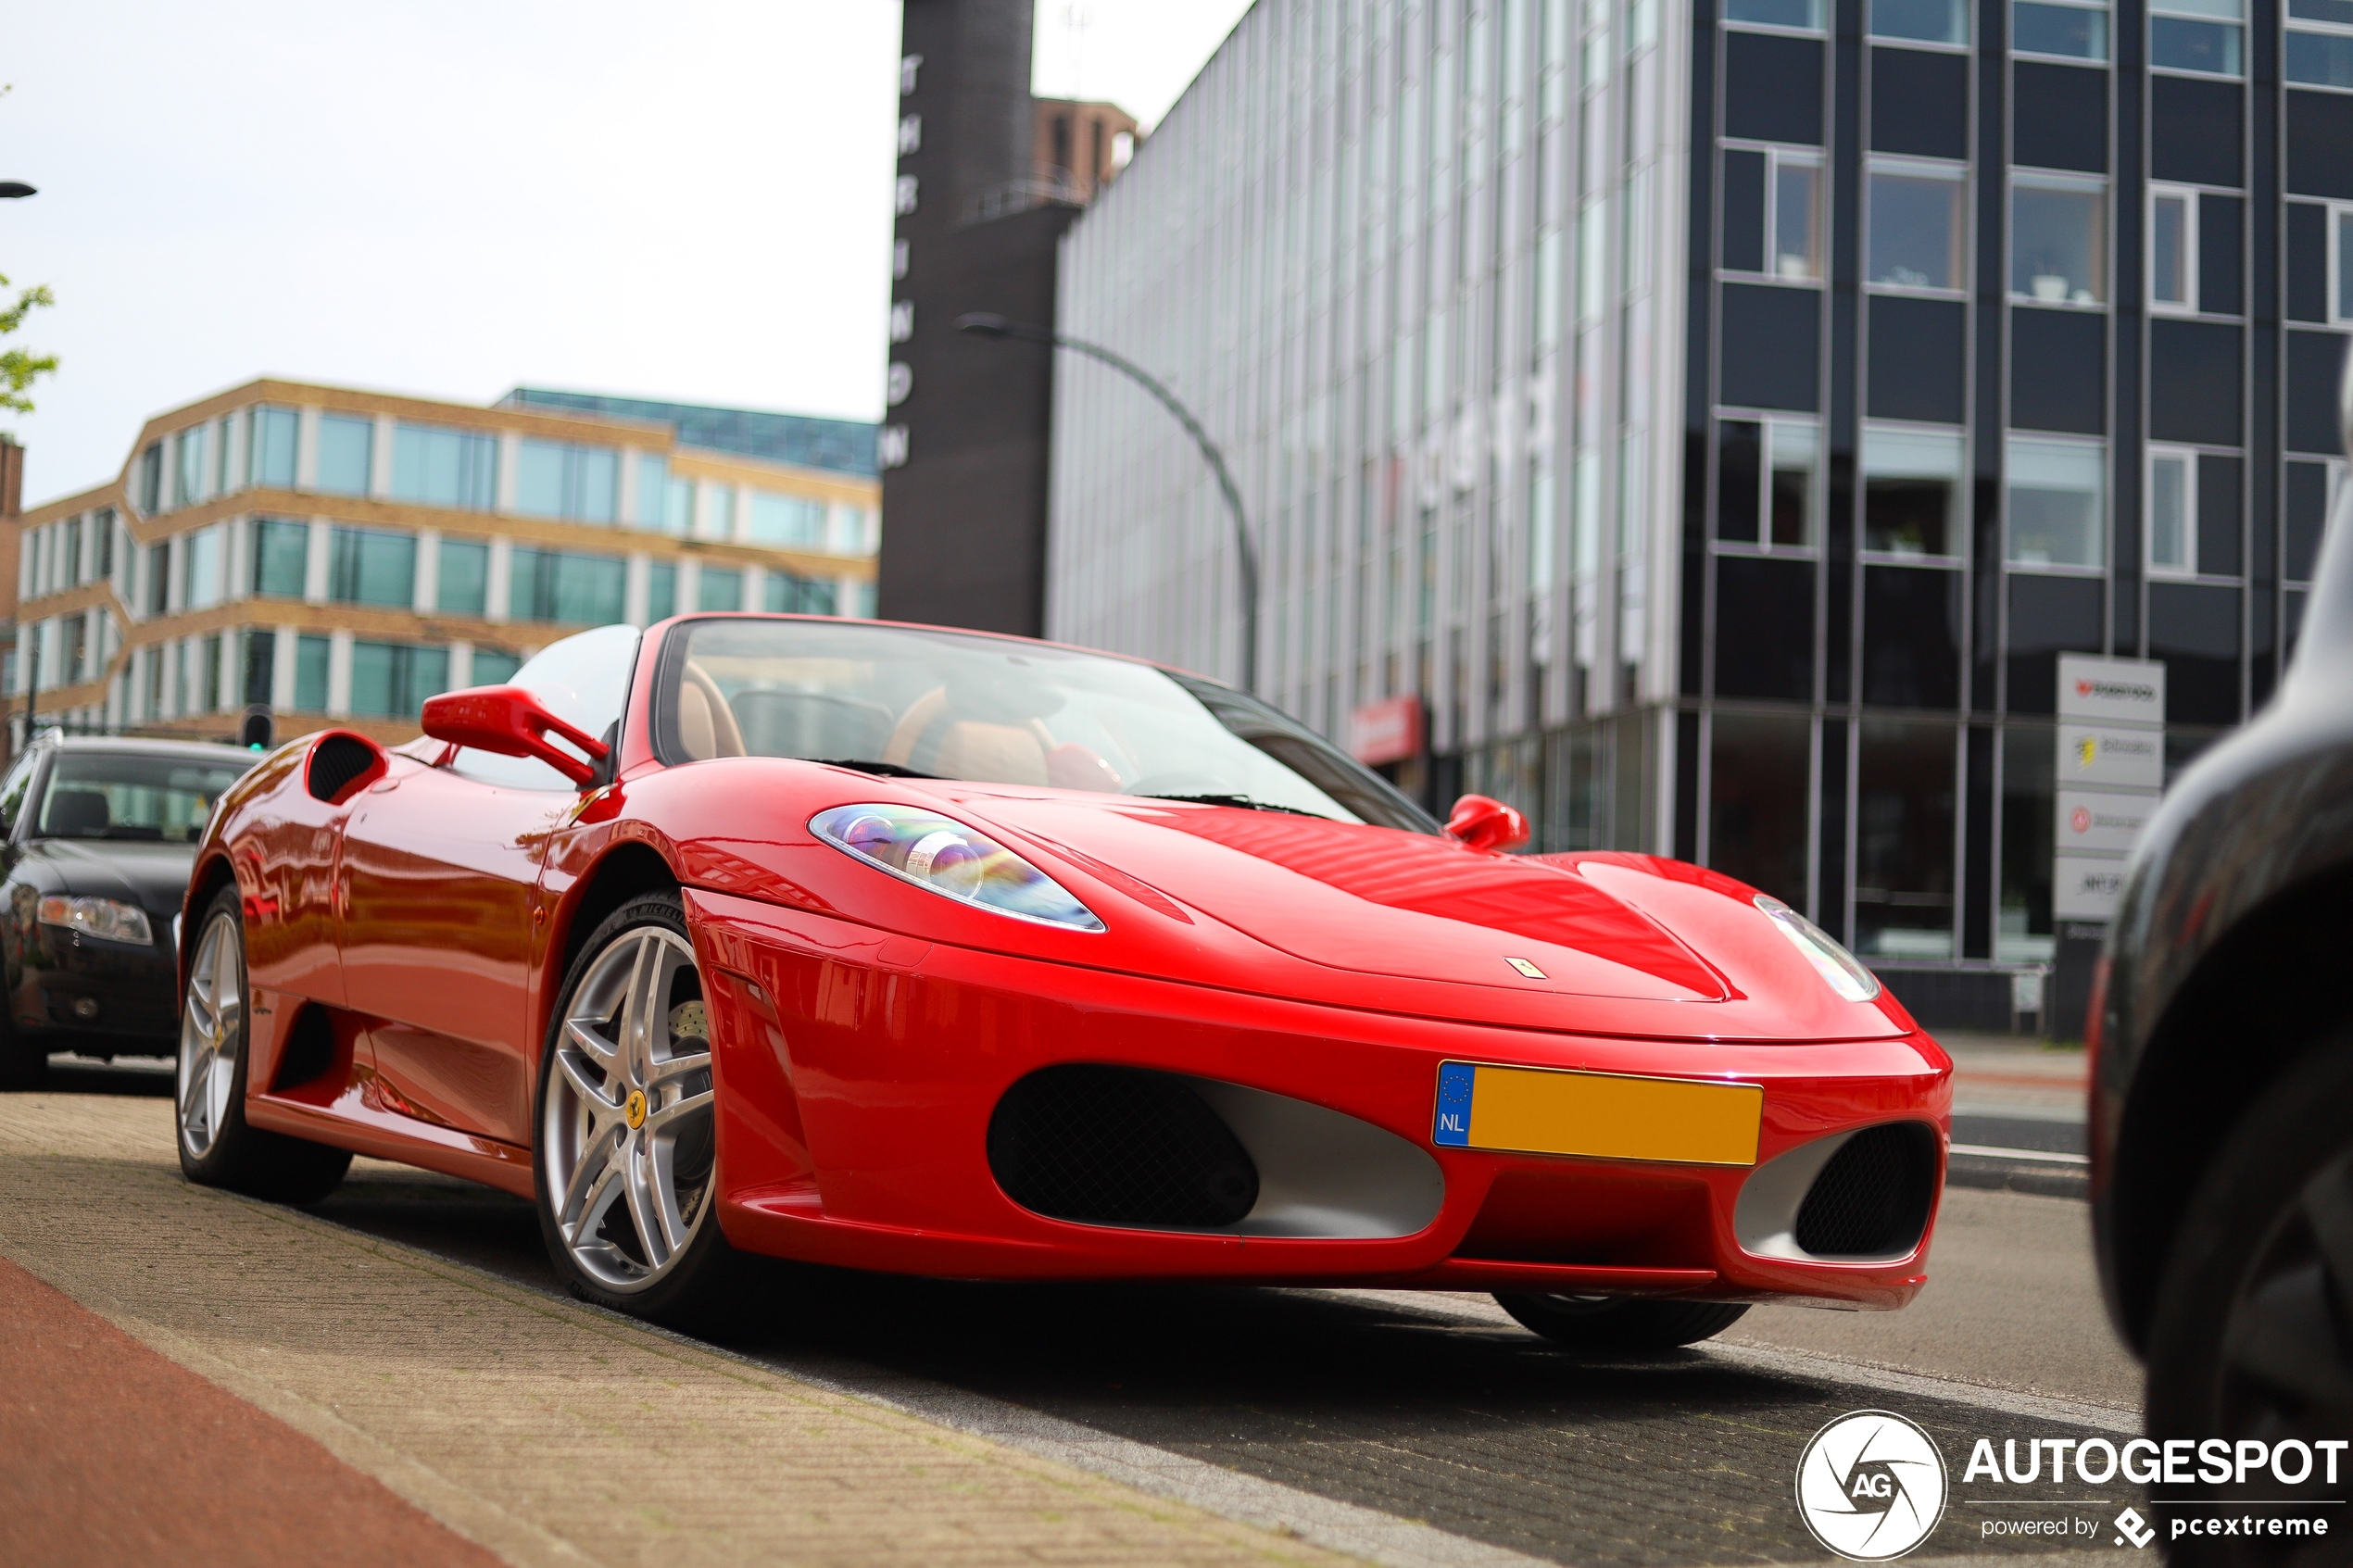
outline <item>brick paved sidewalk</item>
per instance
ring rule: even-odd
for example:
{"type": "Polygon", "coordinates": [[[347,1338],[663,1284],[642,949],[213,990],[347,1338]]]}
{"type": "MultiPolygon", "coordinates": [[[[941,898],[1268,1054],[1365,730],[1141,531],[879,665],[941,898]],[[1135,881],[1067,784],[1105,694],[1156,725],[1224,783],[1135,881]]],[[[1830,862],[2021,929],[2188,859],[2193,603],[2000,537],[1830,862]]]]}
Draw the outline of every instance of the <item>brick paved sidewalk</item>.
{"type": "MultiPolygon", "coordinates": [[[[556,1301],[293,1212],[184,1184],[172,1159],[170,1105],[161,1099],[33,1094],[0,1098],[0,1255],[143,1345],[275,1419],[243,1437],[333,1481],[316,1489],[271,1485],[269,1475],[198,1464],[142,1466],[137,1486],[183,1486],[194,1534],[172,1546],[173,1562],[297,1560],[258,1549],[290,1539],[305,1562],[334,1561],[352,1532],[426,1531],[461,1561],[470,1551],[376,1492],[363,1477],[514,1564],[691,1564],[1327,1563],[1344,1561],[1303,1545],[719,1355],[568,1302],[556,1301]],[[245,1542],[216,1537],[241,1508],[271,1511],[273,1524],[245,1542]]],[[[161,1424],[121,1435],[115,1457],[221,1446],[217,1422],[247,1420],[159,1373],[144,1374],[137,1397],[102,1398],[106,1377],[60,1377],[56,1362],[36,1370],[93,1419],[161,1424]]],[[[0,1357],[106,1358],[118,1384],[136,1356],[61,1307],[14,1300],[50,1326],[31,1342],[15,1338],[0,1357]]],[[[94,1512],[105,1503],[80,1484],[15,1490],[11,1512],[40,1539],[73,1539],[75,1523],[56,1511],[94,1512]]],[[[108,1561],[140,1560],[119,1532],[108,1561]]]]}

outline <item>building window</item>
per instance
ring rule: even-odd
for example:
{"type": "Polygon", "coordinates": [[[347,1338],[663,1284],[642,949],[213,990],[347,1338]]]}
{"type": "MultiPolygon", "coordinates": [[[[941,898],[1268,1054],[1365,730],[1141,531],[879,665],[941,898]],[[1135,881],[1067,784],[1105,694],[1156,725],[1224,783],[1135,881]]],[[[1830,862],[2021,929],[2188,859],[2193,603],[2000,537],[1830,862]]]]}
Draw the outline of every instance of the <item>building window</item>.
{"type": "Polygon", "coordinates": [[[175,508],[193,505],[203,497],[203,484],[205,426],[195,426],[179,433],[173,442],[175,456],[172,503],[175,508]]]}
{"type": "Polygon", "coordinates": [[[623,621],[626,578],[625,562],[621,558],[572,552],[518,548],[512,552],[509,613],[512,620],[560,622],[598,626],[623,621]]]}
{"type": "Polygon", "coordinates": [[[247,705],[266,705],[271,702],[274,680],[276,636],[271,630],[256,628],[237,633],[244,648],[244,702],[247,705]]]}
{"type": "Polygon", "coordinates": [[[257,596],[299,599],[306,596],[308,549],[310,529],[305,522],[263,519],[254,524],[254,565],[252,591],[257,596]]]}
{"type": "Polygon", "coordinates": [[[2104,448],[2100,444],[2030,439],[2013,436],[2007,445],[2008,559],[2014,566],[2097,568],[2105,561],[2105,484],[2104,448]]]}
{"type": "Polygon", "coordinates": [[[1708,865],[1802,909],[1809,907],[1807,819],[1813,748],[1812,721],[1802,714],[1768,714],[1718,709],[1709,716],[1708,865]]]}
{"type": "MultiPolygon", "coordinates": [[[[1760,272],[1791,280],[1813,280],[1820,277],[1822,169],[1818,155],[1781,149],[1727,148],[1723,157],[1724,204],[1722,265],[1728,271],[1760,272]]],[[[1588,265],[1598,266],[1598,256],[1585,257],[1588,265]]]]}
{"type": "Polygon", "coordinates": [[[1822,0],[1726,0],[1724,18],[1730,22],[1820,31],[1822,27],[1822,0]]]}
{"type": "Polygon", "coordinates": [[[154,516],[162,509],[163,449],[161,443],[153,443],[144,449],[139,458],[136,499],[139,509],[145,515],[154,516]]]}
{"type": "Polygon", "coordinates": [[[1895,959],[1946,959],[1954,957],[1954,858],[1957,797],[1957,729],[1947,723],[1865,719],[1860,727],[1856,771],[1855,945],[1859,953],[1895,959]]]}
{"type": "Polygon", "coordinates": [[[520,444],[516,481],[518,511],[532,516],[605,523],[615,521],[617,506],[618,456],[612,448],[526,439],[520,444]]]}
{"type": "Polygon", "coordinates": [[[349,495],[365,495],[369,492],[372,460],[373,420],[366,418],[322,414],[319,422],[316,489],[323,493],[349,495]]]}
{"type": "Polygon", "coordinates": [[[822,501],[774,492],[754,490],[749,513],[749,537],[758,543],[821,549],[824,544],[825,504],[822,501]]]}
{"type": "Polygon", "coordinates": [[[648,565],[647,620],[648,624],[668,619],[677,613],[676,597],[677,569],[674,563],[656,561],[648,565]]]}
{"type": "Polygon", "coordinates": [[[486,648],[477,645],[473,652],[472,677],[473,685],[506,684],[520,669],[523,661],[520,656],[504,650],[486,648]]]}
{"type": "Polygon", "coordinates": [[[1969,7],[1966,0],[1869,0],[1870,31],[1873,36],[1965,46],[1968,42],[1969,7]]]}
{"type": "Polygon", "coordinates": [[[744,608],[743,575],[741,571],[705,565],[698,575],[698,609],[706,612],[740,610],[744,608]]]}
{"type": "Polygon", "coordinates": [[[765,581],[764,608],[772,613],[830,615],[836,613],[836,584],[831,581],[804,578],[793,573],[771,570],[765,581]]]}
{"type": "Polygon", "coordinates": [[[2011,293],[2033,303],[2089,305],[2105,302],[2107,237],[2104,183],[2041,175],[2017,175],[2013,180],[2011,293]]]}
{"type": "Polygon", "coordinates": [[[2290,0],[2289,14],[2293,20],[2284,37],[2284,71],[2287,81],[2305,84],[2353,90],[2353,0],[2290,0]],[[2323,24],[2319,26],[2294,25],[2307,23],[2323,24]]]}
{"type": "Polygon", "coordinates": [[[2195,310],[2197,299],[2197,192],[2153,186],[2150,196],[2149,285],[2151,308],[2184,312],[2195,310]]]}
{"type": "Polygon", "coordinates": [[[219,525],[195,531],[182,537],[182,609],[198,609],[220,603],[223,596],[221,532],[219,525]]]}
{"type": "Polygon", "coordinates": [[[2338,206],[2330,210],[2328,228],[2329,241],[2329,294],[2331,320],[2336,325],[2353,325],[2353,206],[2338,206]]]}
{"type": "Polygon", "coordinates": [[[716,482],[706,482],[701,484],[701,513],[699,535],[706,538],[729,539],[734,536],[736,490],[734,485],[716,482]]]}
{"type": "Polygon", "coordinates": [[[235,444],[233,437],[233,416],[225,416],[212,427],[214,481],[213,493],[217,495],[230,494],[243,487],[243,476],[234,471],[233,458],[235,444]]]}
{"type": "Polygon", "coordinates": [[[248,467],[254,485],[292,490],[296,484],[299,420],[296,410],[257,406],[249,414],[247,433],[248,467]]]}
{"type": "Polygon", "coordinates": [[[2152,68],[2236,76],[2242,73],[2242,22],[2244,19],[2244,0],[2158,0],[2151,6],[2149,58],[2152,68]]]}
{"type": "Polygon", "coordinates": [[[487,511],[496,508],[497,440],[490,434],[447,427],[403,422],[395,426],[391,495],[396,499],[459,509],[487,511]]]}
{"type": "Polygon", "coordinates": [[[412,608],[414,599],[417,539],[412,533],[337,526],[333,532],[328,597],[337,602],[403,608],[412,608]]]}
{"type": "Polygon", "coordinates": [[[1961,433],[1870,425],[1863,433],[1864,550],[1908,558],[1952,558],[1962,554],[1961,506],[1964,490],[1964,445],[1961,433]]]}
{"type": "Polygon", "coordinates": [[[447,689],[448,653],[446,648],[357,640],[351,646],[351,670],[348,710],[355,716],[407,720],[420,714],[424,700],[447,689]]]}
{"type": "Polygon", "coordinates": [[[1914,289],[1957,290],[1965,286],[1966,169],[1936,165],[1875,164],[1869,175],[1869,277],[1874,284],[1914,289]]]}
{"type": "Polygon", "coordinates": [[[2076,59],[2106,60],[2108,56],[2107,6],[2048,4],[2036,0],[2016,0],[2013,8],[2013,52],[2076,59]]]}
{"type": "Polygon", "coordinates": [[[302,635],[297,638],[294,707],[300,713],[323,714],[327,709],[332,641],[326,636],[302,635]]]}
{"type": "Polygon", "coordinates": [[[1729,418],[1720,420],[1717,538],[1727,543],[1761,546],[1768,549],[1810,548],[1816,541],[1816,518],[1818,511],[1820,445],[1818,426],[1812,420],[1782,419],[1763,420],[1729,418]]]}
{"type": "Polygon", "coordinates": [[[2196,453],[2186,449],[2151,446],[2148,457],[2148,512],[2147,543],[2148,570],[2155,575],[2194,575],[2196,569],[2196,453]]]}
{"type": "Polygon", "coordinates": [[[482,616],[486,612],[489,545],[482,541],[443,538],[438,545],[435,608],[443,613],[482,616]]]}
{"type": "Polygon", "coordinates": [[[693,482],[672,476],[667,458],[650,454],[640,458],[635,521],[640,528],[683,534],[690,530],[693,501],[693,482]]]}
{"type": "Polygon", "coordinates": [[[185,713],[207,714],[218,711],[221,705],[220,672],[222,640],[219,634],[189,639],[183,646],[183,699],[182,709],[185,713]]]}

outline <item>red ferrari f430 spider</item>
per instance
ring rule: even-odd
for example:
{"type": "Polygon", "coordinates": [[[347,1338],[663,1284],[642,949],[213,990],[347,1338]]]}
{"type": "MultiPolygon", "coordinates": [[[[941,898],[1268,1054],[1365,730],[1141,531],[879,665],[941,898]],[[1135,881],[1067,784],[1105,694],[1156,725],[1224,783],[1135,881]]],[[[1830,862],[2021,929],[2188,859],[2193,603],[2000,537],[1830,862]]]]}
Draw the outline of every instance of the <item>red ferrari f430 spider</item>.
{"type": "Polygon", "coordinates": [[[389,749],[343,730],[308,734],[273,753],[227,794],[202,843],[185,904],[177,1132],[188,1176],[296,1202],[325,1195],[359,1151],[480,1181],[535,1200],[554,1264],[585,1298],[669,1319],[711,1305],[744,1252],[903,1273],[995,1279],[1139,1279],[1492,1291],[1528,1326],[1574,1345],[1659,1348],[1708,1336],[1759,1299],[1893,1309],[1918,1292],[1944,1169],[1951,1062],[1859,963],[1793,909],[1718,873],[1640,852],[1522,854],[1519,813],[1470,796],[1443,827],[1375,774],[1273,709],[1217,683],[1136,660],[1013,638],[809,617],[709,615],[583,633],[546,648],[506,684],[433,698],[419,740],[389,749]]]}

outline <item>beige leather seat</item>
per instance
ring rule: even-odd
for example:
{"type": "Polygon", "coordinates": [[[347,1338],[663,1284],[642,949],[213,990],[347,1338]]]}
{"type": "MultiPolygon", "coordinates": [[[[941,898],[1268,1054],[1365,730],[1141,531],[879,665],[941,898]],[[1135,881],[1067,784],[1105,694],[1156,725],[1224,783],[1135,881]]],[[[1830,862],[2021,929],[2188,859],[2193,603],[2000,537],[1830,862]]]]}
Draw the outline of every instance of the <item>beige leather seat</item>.
{"type": "Polygon", "coordinates": [[[747,755],[744,739],[734,714],[715,684],[694,660],[686,662],[677,698],[679,740],[690,759],[698,760],[747,755]]]}
{"type": "Polygon", "coordinates": [[[1028,785],[1044,785],[1049,782],[1046,751],[1033,733],[1023,727],[959,720],[947,727],[932,771],[947,778],[1028,785]]]}

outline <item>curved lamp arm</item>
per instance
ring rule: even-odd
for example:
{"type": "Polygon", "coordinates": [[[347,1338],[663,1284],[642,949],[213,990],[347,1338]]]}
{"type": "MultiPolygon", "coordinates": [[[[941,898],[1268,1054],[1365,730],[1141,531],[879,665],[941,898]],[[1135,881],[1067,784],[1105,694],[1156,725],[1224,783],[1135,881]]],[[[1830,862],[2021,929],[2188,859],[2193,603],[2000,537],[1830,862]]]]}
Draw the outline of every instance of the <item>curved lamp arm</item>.
{"type": "Polygon", "coordinates": [[[1258,562],[1240,495],[1221,450],[1188,408],[1162,383],[1130,360],[1100,345],[990,313],[970,313],[957,318],[956,330],[988,337],[1037,343],[1086,355],[1121,371],[1143,388],[1172,414],[1197,445],[1214,475],[1233,523],[1242,606],[1242,686],[1255,693],[1259,585],[1258,562]]]}

